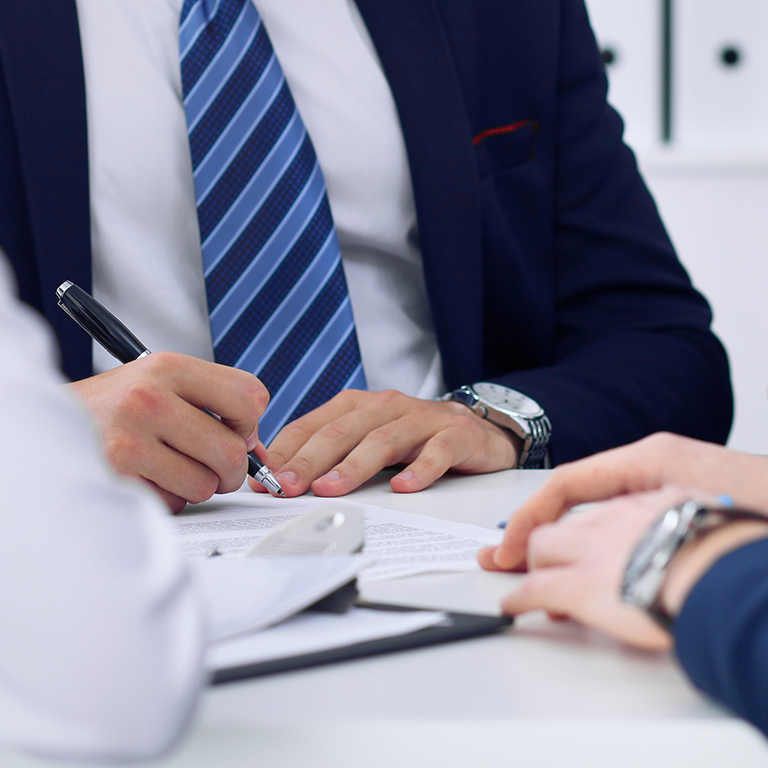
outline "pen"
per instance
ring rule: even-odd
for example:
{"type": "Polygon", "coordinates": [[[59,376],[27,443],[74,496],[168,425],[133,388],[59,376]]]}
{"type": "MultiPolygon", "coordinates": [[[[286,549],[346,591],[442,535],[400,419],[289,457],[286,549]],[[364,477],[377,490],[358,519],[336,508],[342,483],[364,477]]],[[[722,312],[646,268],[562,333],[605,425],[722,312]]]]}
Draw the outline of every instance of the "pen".
{"type": "MultiPolygon", "coordinates": [[[[149,355],[151,351],[131,333],[117,318],[85,291],[70,281],[66,281],[57,288],[56,294],[59,306],[96,341],[123,364],[149,355]]],[[[271,471],[251,452],[248,456],[248,474],[274,494],[285,497],[283,489],[271,471]]],[[[218,418],[214,413],[207,409],[202,409],[209,415],[218,418]]]]}

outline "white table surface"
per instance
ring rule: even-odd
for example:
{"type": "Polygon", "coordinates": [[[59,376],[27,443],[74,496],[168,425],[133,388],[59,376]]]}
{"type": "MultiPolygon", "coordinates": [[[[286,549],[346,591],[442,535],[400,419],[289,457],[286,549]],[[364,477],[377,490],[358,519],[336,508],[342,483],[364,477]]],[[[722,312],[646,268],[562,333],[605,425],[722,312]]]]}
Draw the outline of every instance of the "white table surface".
{"type": "MultiPolygon", "coordinates": [[[[541,614],[522,617],[504,634],[287,673],[206,689],[191,729],[171,755],[150,765],[166,768],[194,768],[205,766],[332,767],[437,766],[443,768],[502,765],[575,767],[722,766],[768,766],[768,744],[756,730],[725,713],[694,690],[669,655],[632,650],[570,622],[554,623],[541,614]]],[[[390,492],[386,477],[375,479],[352,497],[384,507],[495,527],[544,479],[544,471],[510,471],[487,476],[446,478],[421,494],[399,495],[390,492]]],[[[425,575],[369,585],[363,595],[370,599],[478,612],[496,612],[499,601],[519,576],[479,572],[475,573],[425,575]]],[[[38,760],[0,755],[1,768],[35,766],[38,760]]]]}

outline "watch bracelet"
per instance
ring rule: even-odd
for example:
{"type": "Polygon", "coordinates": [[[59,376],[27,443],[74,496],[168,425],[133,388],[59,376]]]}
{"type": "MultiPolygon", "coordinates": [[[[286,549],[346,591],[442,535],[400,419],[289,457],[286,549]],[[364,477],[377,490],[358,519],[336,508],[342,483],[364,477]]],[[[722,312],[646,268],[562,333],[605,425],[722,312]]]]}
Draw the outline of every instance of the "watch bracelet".
{"type": "Polygon", "coordinates": [[[551,423],[546,415],[542,415],[541,417],[529,422],[531,429],[530,442],[528,450],[522,453],[517,466],[522,469],[532,469],[541,468],[545,460],[551,436],[552,429],[551,423]]]}
{"type": "Polygon", "coordinates": [[[663,606],[661,602],[661,595],[668,578],[670,568],[679,554],[687,544],[703,539],[709,534],[719,530],[730,523],[749,521],[754,521],[768,524],[768,516],[755,512],[727,507],[708,506],[703,504],[692,519],[688,530],[664,566],[664,573],[651,603],[643,610],[664,629],[673,635],[675,622],[679,614],[671,615],[663,606]],[[708,524],[696,527],[695,521],[703,511],[719,515],[721,519],[716,520],[709,516],[708,524]]]}

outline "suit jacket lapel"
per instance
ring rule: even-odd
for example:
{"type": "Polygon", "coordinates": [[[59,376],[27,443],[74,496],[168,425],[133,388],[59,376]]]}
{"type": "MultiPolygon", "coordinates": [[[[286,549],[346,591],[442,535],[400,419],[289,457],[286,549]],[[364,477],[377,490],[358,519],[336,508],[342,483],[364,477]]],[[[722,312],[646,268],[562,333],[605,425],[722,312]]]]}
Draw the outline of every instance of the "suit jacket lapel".
{"type": "Polygon", "coordinates": [[[82,376],[90,373],[90,342],[56,306],[55,288],[67,278],[90,290],[91,283],[87,137],[85,90],[79,31],[75,0],[24,0],[20,2],[0,2],[0,50],[17,138],[45,313],[57,331],[65,358],[74,362],[66,368],[70,376],[82,376]]]}
{"type": "Polygon", "coordinates": [[[481,252],[482,230],[479,179],[464,100],[435,0],[356,0],[377,49],[396,102],[407,147],[414,189],[425,275],[438,342],[442,353],[445,380],[449,388],[470,382],[483,368],[482,256],[481,252]]]}

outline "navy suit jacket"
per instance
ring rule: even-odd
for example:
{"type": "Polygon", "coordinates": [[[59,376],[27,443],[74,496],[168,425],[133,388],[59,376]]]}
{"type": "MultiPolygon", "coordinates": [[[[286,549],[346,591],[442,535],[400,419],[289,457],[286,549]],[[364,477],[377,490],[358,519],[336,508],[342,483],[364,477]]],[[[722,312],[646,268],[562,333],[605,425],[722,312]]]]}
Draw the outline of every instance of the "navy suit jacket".
{"type": "MultiPolygon", "coordinates": [[[[733,412],[726,354],[709,330],[710,310],[678,262],[630,151],[622,142],[622,122],[606,101],[607,82],[582,0],[358,0],[396,101],[409,155],[429,302],[449,388],[481,380],[499,381],[532,396],[545,408],[553,424],[552,455],[556,462],[567,461],[663,429],[715,441],[725,441],[733,412]]],[[[90,249],[85,95],[75,0],[0,0],[0,244],[15,265],[22,297],[45,314],[59,335],[65,373],[76,379],[91,374],[90,341],[55,305],[55,287],[65,279],[90,287],[90,249]]]]}

